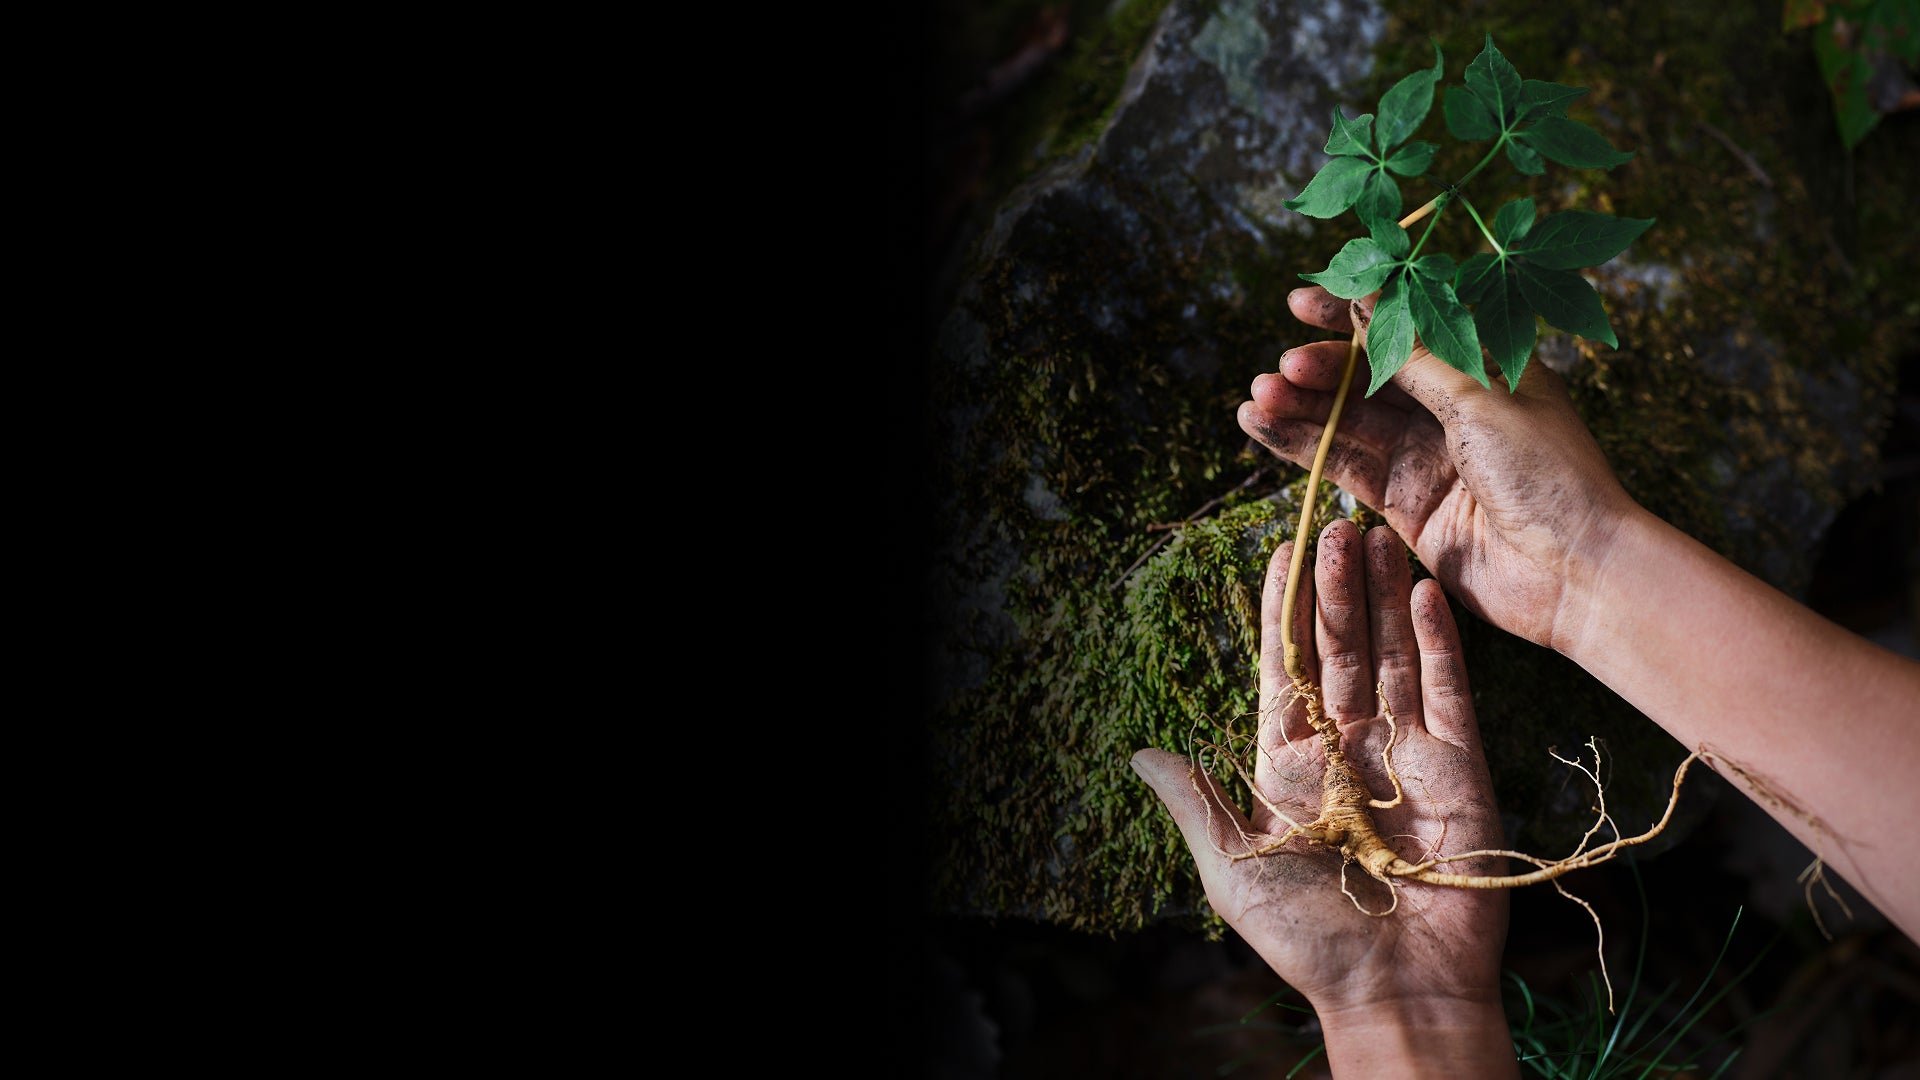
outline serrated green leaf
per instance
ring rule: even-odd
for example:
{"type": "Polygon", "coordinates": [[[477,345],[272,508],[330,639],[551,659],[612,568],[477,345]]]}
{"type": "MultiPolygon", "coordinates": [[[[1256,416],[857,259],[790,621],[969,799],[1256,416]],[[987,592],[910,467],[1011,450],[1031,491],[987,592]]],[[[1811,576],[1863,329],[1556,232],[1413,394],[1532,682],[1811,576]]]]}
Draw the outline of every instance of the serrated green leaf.
{"type": "Polygon", "coordinates": [[[1535,219],[1535,204],[1532,199],[1523,197],[1508,202],[1497,211],[1492,229],[1496,241],[1504,247],[1511,247],[1515,242],[1528,235],[1535,219]]]}
{"type": "Polygon", "coordinates": [[[1519,99],[1520,123],[1550,115],[1564,117],[1571,102],[1589,92],[1588,88],[1570,86],[1537,80],[1527,79],[1522,82],[1519,99]]]}
{"type": "Polygon", "coordinates": [[[1370,382],[1365,396],[1371,396],[1407,362],[1416,336],[1403,283],[1407,275],[1398,273],[1389,279],[1376,302],[1368,329],[1366,348],[1370,371],[1370,382]]]}
{"type": "Polygon", "coordinates": [[[1454,281],[1456,293],[1462,302],[1470,304],[1478,303],[1505,273],[1506,261],[1501,256],[1482,252],[1469,257],[1457,270],[1454,281]]]}
{"type": "Polygon", "coordinates": [[[1475,93],[1495,116],[1502,128],[1511,128],[1518,120],[1522,81],[1517,71],[1495,46],[1489,32],[1482,51],[1468,66],[1464,74],[1466,87],[1475,93]]]}
{"type": "Polygon", "coordinates": [[[1505,375],[1510,393],[1516,390],[1537,338],[1537,325],[1535,312],[1526,300],[1515,275],[1500,272],[1489,281],[1475,308],[1474,319],[1479,338],[1505,375]]]}
{"type": "Polygon", "coordinates": [[[1431,109],[1435,87],[1444,74],[1441,48],[1434,42],[1435,62],[1432,68],[1411,73],[1397,82],[1380,100],[1376,125],[1376,135],[1379,151],[1384,156],[1388,155],[1419,128],[1431,109]]]}
{"type": "Polygon", "coordinates": [[[1539,175],[1544,173],[1544,164],[1538,152],[1515,137],[1507,139],[1504,145],[1508,158],[1517,170],[1526,175],[1539,175]]]}
{"type": "Polygon", "coordinates": [[[1375,166],[1367,178],[1355,206],[1363,221],[1398,219],[1402,205],[1402,198],[1397,185],[1381,166],[1375,166]]]}
{"type": "Polygon", "coordinates": [[[1351,121],[1346,120],[1337,107],[1334,114],[1334,122],[1324,152],[1330,155],[1348,155],[1368,159],[1376,158],[1373,149],[1373,114],[1363,114],[1351,121]]]}
{"type": "Polygon", "coordinates": [[[1632,158],[1634,153],[1616,151],[1601,133],[1582,123],[1561,117],[1548,116],[1514,138],[1524,141],[1545,158],[1574,168],[1611,168],[1632,158]]]}
{"type": "Polygon", "coordinates": [[[1550,269],[1569,270],[1600,265],[1621,253],[1652,224],[1654,219],[1630,219],[1576,209],[1559,212],[1540,220],[1524,238],[1512,246],[1512,253],[1526,256],[1535,265],[1550,269]]]}
{"type": "Polygon", "coordinates": [[[1451,282],[1455,275],[1456,267],[1452,257],[1443,253],[1435,253],[1420,257],[1411,265],[1415,271],[1428,277],[1451,282]]]}
{"type": "Polygon", "coordinates": [[[1447,364],[1474,377],[1484,386],[1491,386],[1486,375],[1476,328],[1471,313],[1459,302],[1451,283],[1417,274],[1404,275],[1415,332],[1429,350],[1447,364]]]}
{"type": "Polygon", "coordinates": [[[1456,138],[1467,141],[1483,141],[1501,133],[1502,126],[1490,106],[1471,90],[1461,87],[1449,87],[1444,95],[1443,110],[1448,131],[1456,138]]]}
{"type": "Polygon", "coordinates": [[[1410,249],[1411,243],[1407,231],[1391,218],[1365,221],[1371,236],[1383,249],[1396,258],[1404,257],[1410,249]]]}
{"type": "Polygon", "coordinates": [[[1550,324],[1562,330],[1616,347],[1618,342],[1610,325],[1601,298],[1585,278],[1571,271],[1550,269],[1524,263],[1516,263],[1521,294],[1527,304],[1550,324]]]}
{"type": "Polygon", "coordinates": [[[1387,277],[1401,261],[1370,237],[1350,239],[1333,258],[1325,271],[1302,275],[1306,280],[1319,284],[1338,297],[1351,300],[1366,296],[1381,288],[1387,277]]]}
{"type": "Polygon", "coordinates": [[[1385,163],[1387,168],[1403,176],[1418,176],[1426,170],[1438,148],[1436,144],[1422,141],[1414,141],[1406,144],[1392,155],[1385,163]]]}
{"type": "Polygon", "coordinates": [[[1355,203],[1375,166],[1356,157],[1341,156],[1330,159],[1309,182],[1300,195],[1283,203],[1286,208],[1316,218],[1332,218],[1345,211],[1355,203]]]}

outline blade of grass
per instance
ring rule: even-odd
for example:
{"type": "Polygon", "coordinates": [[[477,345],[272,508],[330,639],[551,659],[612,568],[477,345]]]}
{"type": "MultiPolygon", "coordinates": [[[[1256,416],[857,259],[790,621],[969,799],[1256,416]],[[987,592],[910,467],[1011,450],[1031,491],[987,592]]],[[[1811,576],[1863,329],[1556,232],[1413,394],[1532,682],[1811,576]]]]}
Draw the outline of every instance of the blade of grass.
{"type": "Polygon", "coordinates": [[[1306,1055],[1289,1071],[1285,1075],[1288,1080],[1295,1076],[1303,1068],[1314,1059],[1325,1052],[1326,1046],[1324,1042],[1306,1055]]]}
{"type": "Polygon", "coordinates": [[[1639,936],[1633,973],[1626,997],[1614,1024],[1611,1035],[1602,1049],[1589,1076],[1589,1080],[1599,1080],[1604,1065],[1617,1045],[1641,984],[1648,940],[1651,936],[1650,913],[1642,878],[1638,870],[1637,859],[1630,855],[1625,858],[1636,889],[1642,917],[1642,932],[1639,936]]]}
{"type": "MultiPolygon", "coordinates": [[[[1649,1041],[1658,1041],[1675,1022],[1687,1015],[1710,982],[1713,972],[1718,969],[1732,940],[1744,910],[1743,905],[1738,908],[1717,956],[1698,987],[1676,1015],[1649,1041]]],[[[1641,1080],[1645,1080],[1686,1033],[1711,1007],[1759,963],[1760,957],[1756,957],[1754,963],[1718,992],[1676,1032],[1650,1064],[1639,1075],[1641,1080]]]]}

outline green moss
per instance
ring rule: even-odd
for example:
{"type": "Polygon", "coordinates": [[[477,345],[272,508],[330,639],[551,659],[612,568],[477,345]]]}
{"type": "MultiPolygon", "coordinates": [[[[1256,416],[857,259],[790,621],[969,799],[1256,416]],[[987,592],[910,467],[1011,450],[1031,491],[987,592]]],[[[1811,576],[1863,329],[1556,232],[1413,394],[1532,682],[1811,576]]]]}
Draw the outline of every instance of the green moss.
{"type": "MultiPolygon", "coordinates": [[[[1022,93],[1016,106],[992,118],[994,144],[1010,150],[997,158],[985,181],[981,205],[989,206],[1045,164],[1075,153],[1099,135],[1109,119],[1127,75],[1167,7],[1170,0],[1075,0],[1066,11],[1074,35],[1034,88],[1022,93]]],[[[1028,10],[1028,18],[1046,8],[1044,2],[1034,1],[1009,7],[1028,10]]],[[[1001,30],[1002,38],[1011,38],[1011,31],[1001,30]]]]}
{"type": "MultiPolygon", "coordinates": [[[[939,756],[960,764],[966,788],[981,797],[935,803],[935,816],[950,844],[935,860],[942,892],[955,897],[980,881],[992,882],[965,905],[999,913],[1016,912],[1082,929],[1136,928],[1158,918],[1181,917],[1196,925],[1218,921],[1204,906],[1183,838],[1127,762],[1142,747],[1186,748],[1196,737],[1220,740],[1233,728],[1249,733],[1256,714],[1260,576],[1275,546],[1290,533],[1292,514],[1263,498],[1183,526],[1157,555],[1115,587],[1064,595],[1050,613],[1059,629],[1053,640],[1016,666],[1003,667],[977,697],[956,703],[959,722],[944,726],[939,756]],[[1065,720],[1047,739],[1034,739],[1024,717],[1049,714],[1065,720]],[[1043,872],[1009,876],[992,871],[1008,865],[1043,872]],[[1027,704],[1011,711],[996,706],[1011,700],[1027,704]],[[1145,799],[1157,812],[1142,814],[1145,799]]],[[[1235,780],[1229,789],[1244,805],[1246,788],[1235,780]]]]}

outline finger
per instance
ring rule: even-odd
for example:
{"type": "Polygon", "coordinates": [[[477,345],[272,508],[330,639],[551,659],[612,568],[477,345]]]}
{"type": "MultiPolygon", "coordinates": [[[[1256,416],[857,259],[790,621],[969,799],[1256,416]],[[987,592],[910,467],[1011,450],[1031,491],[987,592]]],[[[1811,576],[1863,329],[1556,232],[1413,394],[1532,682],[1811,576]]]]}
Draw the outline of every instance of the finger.
{"type": "Polygon", "coordinates": [[[1382,524],[1365,533],[1366,580],[1371,649],[1376,677],[1383,688],[1385,703],[1404,731],[1423,722],[1423,702],[1420,687],[1420,657],[1411,612],[1412,579],[1405,546],[1393,529],[1382,524]]]}
{"type": "Polygon", "coordinates": [[[1436,579],[1426,579],[1414,585],[1412,592],[1412,621],[1420,652],[1420,679],[1426,729],[1437,737],[1473,753],[1481,753],[1480,737],[1458,631],[1444,592],[1436,579]]]}
{"type": "Polygon", "coordinates": [[[1359,529],[1351,520],[1337,519],[1324,528],[1315,552],[1319,666],[1324,712],[1341,725],[1378,715],[1375,699],[1367,598],[1366,568],[1359,529]]]}
{"type": "MultiPolygon", "coordinates": [[[[1345,340],[1315,342],[1289,349],[1281,355],[1278,369],[1288,383],[1304,389],[1326,392],[1337,390],[1351,348],[1345,340]]],[[[1333,400],[1329,397],[1321,400],[1319,420],[1324,420],[1333,400]]]]}
{"type": "MultiPolygon", "coordinates": [[[[1385,443],[1369,436],[1378,436],[1379,419],[1363,409],[1351,409],[1351,400],[1327,454],[1323,475],[1368,506],[1379,509],[1384,501],[1390,464],[1385,443]]],[[[1236,416],[1243,431],[1281,458],[1301,468],[1311,470],[1325,426],[1319,422],[1295,419],[1276,413],[1269,387],[1285,381],[1276,376],[1271,383],[1255,380],[1256,400],[1242,403],[1236,416]]]]}
{"type": "Polygon", "coordinates": [[[1416,346],[1406,363],[1392,376],[1392,382],[1445,424],[1452,424],[1458,414],[1457,401],[1464,395],[1485,393],[1486,389],[1470,376],[1441,361],[1423,346],[1416,346]]]}
{"type": "Polygon", "coordinates": [[[1536,361],[1527,364],[1522,374],[1515,395],[1526,399],[1571,401],[1565,381],[1558,373],[1544,363],[1536,361]]]}
{"type": "Polygon", "coordinates": [[[1335,297],[1323,287],[1317,285],[1293,290],[1287,298],[1289,309],[1296,318],[1310,325],[1344,334],[1353,332],[1348,301],[1335,297]]]}
{"type": "MultiPolygon", "coordinates": [[[[1282,354],[1280,371],[1257,374],[1251,385],[1252,406],[1268,420],[1292,420],[1323,424],[1331,413],[1347,358],[1347,346],[1339,341],[1301,346],[1282,354]],[[1320,349],[1320,345],[1333,345],[1332,350],[1320,349]]],[[[1426,410],[1390,382],[1368,397],[1364,391],[1367,377],[1363,353],[1355,358],[1355,369],[1342,414],[1341,431],[1351,431],[1377,442],[1389,442],[1398,430],[1415,417],[1425,418],[1426,410]]]]}
{"type": "MultiPolygon", "coordinates": [[[[1293,692],[1293,682],[1285,666],[1282,612],[1294,545],[1291,541],[1279,544],[1271,558],[1263,586],[1259,674],[1260,716],[1257,744],[1260,756],[1256,775],[1266,776],[1267,756],[1297,753],[1286,745],[1304,740],[1312,735],[1304,705],[1293,692]]],[[[1293,642],[1300,646],[1303,670],[1312,671],[1315,656],[1311,621],[1314,602],[1312,575],[1304,572],[1293,611],[1293,642]]]]}
{"type": "Polygon", "coordinates": [[[1265,836],[1256,833],[1243,814],[1227,798],[1211,774],[1196,768],[1188,758],[1161,749],[1141,749],[1131,758],[1131,765],[1159,797],[1180,829],[1203,879],[1210,888],[1231,868],[1231,860],[1223,852],[1241,853],[1253,849],[1265,836]]]}

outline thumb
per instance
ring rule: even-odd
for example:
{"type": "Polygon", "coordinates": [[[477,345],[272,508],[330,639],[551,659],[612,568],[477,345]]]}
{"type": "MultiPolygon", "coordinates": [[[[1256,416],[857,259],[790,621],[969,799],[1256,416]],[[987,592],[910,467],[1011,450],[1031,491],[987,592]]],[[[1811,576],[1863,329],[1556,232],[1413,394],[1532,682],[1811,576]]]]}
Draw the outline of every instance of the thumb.
{"type": "Polygon", "coordinates": [[[1367,327],[1370,323],[1373,312],[1381,294],[1377,289],[1375,292],[1349,302],[1349,315],[1356,334],[1363,338],[1367,327]]]}
{"type": "MultiPolygon", "coordinates": [[[[1483,389],[1476,380],[1442,361],[1416,340],[1409,358],[1391,378],[1391,382],[1405,391],[1436,416],[1444,418],[1451,414],[1442,411],[1459,395],[1471,389],[1483,389]]],[[[1350,318],[1362,345],[1366,346],[1366,335],[1380,292],[1376,292],[1350,302],[1350,318]]]]}
{"type": "Polygon", "coordinates": [[[1225,859],[1221,851],[1244,847],[1252,828],[1240,810],[1229,802],[1213,777],[1193,764],[1187,757],[1150,747],[1136,752],[1130,763],[1162,801],[1180,829],[1204,877],[1208,877],[1225,859]]]}
{"type": "Polygon", "coordinates": [[[1471,376],[1442,361],[1417,341],[1406,363],[1391,377],[1391,382],[1406,392],[1445,424],[1457,412],[1451,406],[1464,395],[1484,394],[1487,388],[1471,376]]]}

